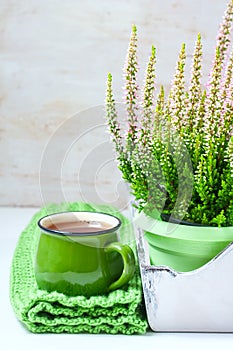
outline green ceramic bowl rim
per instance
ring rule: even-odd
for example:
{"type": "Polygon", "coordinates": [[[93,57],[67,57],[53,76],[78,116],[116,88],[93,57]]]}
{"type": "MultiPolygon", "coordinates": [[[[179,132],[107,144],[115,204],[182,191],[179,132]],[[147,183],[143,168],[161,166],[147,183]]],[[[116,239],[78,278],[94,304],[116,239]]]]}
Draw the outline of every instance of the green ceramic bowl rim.
{"type": "Polygon", "coordinates": [[[208,242],[215,241],[233,241],[233,226],[220,228],[216,227],[204,226],[193,226],[181,224],[175,224],[170,222],[162,221],[147,215],[143,212],[135,214],[135,223],[141,228],[148,233],[173,239],[178,239],[196,241],[204,241],[208,242]]]}

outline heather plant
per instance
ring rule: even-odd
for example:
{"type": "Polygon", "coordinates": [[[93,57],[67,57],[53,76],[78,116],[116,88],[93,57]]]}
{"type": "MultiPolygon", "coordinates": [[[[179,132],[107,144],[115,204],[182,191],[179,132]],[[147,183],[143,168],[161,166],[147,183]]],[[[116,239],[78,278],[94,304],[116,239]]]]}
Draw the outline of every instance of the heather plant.
{"type": "Polygon", "coordinates": [[[202,83],[202,45],[201,34],[197,36],[191,67],[189,84],[185,82],[186,46],[182,44],[173,79],[169,93],[165,96],[164,87],[156,87],[156,50],[153,45],[145,75],[144,85],[140,89],[138,81],[137,38],[137,28],[133,25],[124,71],[125,87],[124,103],[127,117],[127,129],[123,130],[118,115],[117,109],[112,90],[112,75],[108,74],[106,100],[106,116],[110,133],[115,146],[118,165],[123,177],[130,185],[138,209],[150,212],[157,208],[164,216],[169,216],[200,224],[218,226],[233,226],[233,49],[230,53],[230,44],[233,15],[233,1],[231,0],[228,4],[217,38],[215,53],[206,88],[202,83]]]}

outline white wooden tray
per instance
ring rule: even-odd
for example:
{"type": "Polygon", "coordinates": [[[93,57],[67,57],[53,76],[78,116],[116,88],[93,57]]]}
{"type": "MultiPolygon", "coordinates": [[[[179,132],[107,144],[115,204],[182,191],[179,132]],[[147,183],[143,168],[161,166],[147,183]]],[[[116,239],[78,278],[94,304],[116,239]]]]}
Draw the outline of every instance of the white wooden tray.
{"type": "Polygon", "coordinates": [[[233,242],[229,245],[219,254],[213,259],[205,265],[198,269],[190,272],[177,272],[166,266],[154,266],[150,264],[148,248],[143,232],[139,227],[135,227],[135,231],[137,240],[137,246],[142,282],[148,321],[152,330],[156,332],[162,331],[175,332],[233,332],[233,242]]]}

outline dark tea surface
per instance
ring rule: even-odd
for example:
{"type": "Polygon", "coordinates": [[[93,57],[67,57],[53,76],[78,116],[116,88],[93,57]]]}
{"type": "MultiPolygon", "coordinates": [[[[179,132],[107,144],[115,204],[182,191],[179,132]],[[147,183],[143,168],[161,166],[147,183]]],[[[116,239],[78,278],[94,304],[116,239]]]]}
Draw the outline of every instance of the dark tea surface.
{"type": "Polygon", "coordinates": [[[69,222],[64,222],[60,223],[52,224],[47,227],[50,230],[52,230],[70,233],[86,233],[97,232],[109,229],[112,227],[110,225],[104,222],[88,221],[71,221],[69,222]]]}

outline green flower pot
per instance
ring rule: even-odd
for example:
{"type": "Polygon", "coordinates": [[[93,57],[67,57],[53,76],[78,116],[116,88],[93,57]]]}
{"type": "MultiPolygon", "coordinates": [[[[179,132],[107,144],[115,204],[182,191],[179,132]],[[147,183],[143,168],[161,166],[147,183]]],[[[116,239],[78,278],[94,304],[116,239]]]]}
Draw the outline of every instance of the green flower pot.
{"type": "Polygon", "coordinates": [[[145,238],[148,243],[151,264],[158,266],[163,265],[167,266],[177,271],[184,272],[191,271],[201,267],[221,252],[227,245],[233,241],[233,227],[225,227],[221,228],[201,226],[193,226],[181,224],[176,224],[160,220],[159,216],[155,219],[142,213],[141,213],[136,218],[136,222],[145,231],[145,238]]]}

